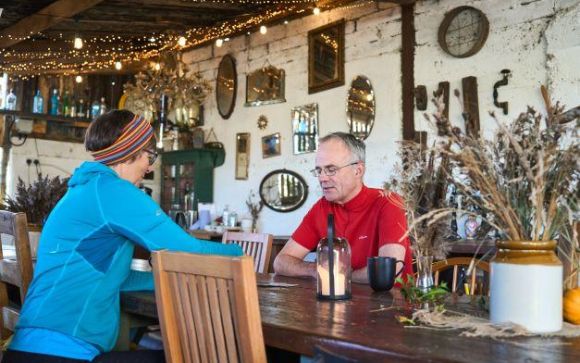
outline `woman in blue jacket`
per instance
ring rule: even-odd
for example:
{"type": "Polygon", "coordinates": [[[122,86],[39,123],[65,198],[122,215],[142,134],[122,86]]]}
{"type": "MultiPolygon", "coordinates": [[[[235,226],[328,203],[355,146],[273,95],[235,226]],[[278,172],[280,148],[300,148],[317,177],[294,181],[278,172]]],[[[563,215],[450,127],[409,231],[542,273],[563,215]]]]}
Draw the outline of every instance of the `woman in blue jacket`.
{"type": "MultiPolygon", "coordinates": [[[[68,191],[52,211],[43,229],[33,279],[25,300],[13,339],[2,362],[105,362],[120,361],[111,350],[115,344],[118,334],[120,310],[119,298],[121,287],[129,273],[135,243],[151,251],[165,249],[205,254],[242,255],[239,246],[204,242],[191,237],[175,224],[150,197],[141,191],[136,186],[151,169],[157,157],[153,129],[149,122],[127,110],[114,110],[94,120],[88,129],[85,138],[85,146],[96,161],[82,163],[75,171],[68,184],[68,191]]],[[[146,354],[147,360],[163,359],[161,354],[146,354]]],[[[133,360],[143,362],[145,358],[135,356],[133,360]]],[[[128,356],[123,356],[122,361],[129,362],[128,356]]]]}

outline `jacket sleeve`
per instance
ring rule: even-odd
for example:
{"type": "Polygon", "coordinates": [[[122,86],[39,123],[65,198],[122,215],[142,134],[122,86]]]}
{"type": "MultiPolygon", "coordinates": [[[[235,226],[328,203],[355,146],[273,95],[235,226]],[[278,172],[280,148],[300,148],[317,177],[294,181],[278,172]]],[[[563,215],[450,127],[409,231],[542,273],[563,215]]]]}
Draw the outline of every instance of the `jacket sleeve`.
{"type": "Polygon", "coordinates": [[[98,189],[99,196],[97,199],[104,219],[111,230],[124,236],[135,243],[150,251],[165,249],[179,251],[202,254],[213,254],[239,256],[243,254],[240,247],[236,245],[228,245],[214,242],[202,241],[190,236],[171,220],[151,198],[127,181],[118,180],[110,183],[105,181],[98,189]]]}

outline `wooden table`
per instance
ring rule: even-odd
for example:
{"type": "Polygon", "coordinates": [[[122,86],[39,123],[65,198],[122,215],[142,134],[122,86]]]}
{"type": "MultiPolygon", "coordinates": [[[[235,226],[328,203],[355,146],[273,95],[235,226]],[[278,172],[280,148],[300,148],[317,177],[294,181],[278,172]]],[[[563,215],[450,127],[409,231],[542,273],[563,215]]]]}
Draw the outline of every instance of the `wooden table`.
{"type": "MultiPolygon", "coordinates": [[[[258,275],[258,281],[271,281],[295,283],[299,286],[286,288],[272,287],[259,287],[260,310],[265,341],[267,345],[311,356],[315,345],[327,346],[336,351],[354,353],[359,361],[382,362],[434,361],[439,362],[580,362],[580,338],[518,338],[499,341],[486,338],[469,338],[459,336],[459,330],[439,331],[422,328],[406,328],[395,320],[395,316],[402,313],[395,310],[378,310],[392,305],[393,300],[401,299],[398,290],[385,293],[374,293],[368,286],[353,284],[353,299],[342,302],[325,302],[316,300],[314,280],[269,275],[258,275]]],[[[129,312],[153,317],[157,316],[154,295],[150,292],[123,293],[121,300],[122,309],[129,312]]]]}

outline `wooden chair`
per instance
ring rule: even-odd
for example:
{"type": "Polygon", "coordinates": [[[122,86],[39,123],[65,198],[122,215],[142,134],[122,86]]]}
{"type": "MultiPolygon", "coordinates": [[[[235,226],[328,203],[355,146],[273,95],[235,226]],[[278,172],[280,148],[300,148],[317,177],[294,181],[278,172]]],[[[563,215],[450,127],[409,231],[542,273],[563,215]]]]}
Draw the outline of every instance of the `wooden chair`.
{"type": "Polygon", "coordinates": [[[0,211],[0,233],[12,236],[15,248],[15,258],[4,258],[4,252],[0,247],[0,326],[2,338],[6,338],[13,331],[18,319],[19,313],[19,307],[9,306],[8,289],[8,284],[14,285],[18,287],[20,291],[20,303],[23,303],[30,283],[33,275],[33,269],[26,217],[25,213],[14,213],[6,211],[0,211]]]}
{"type": "Polygon", "coordinates": [[[156,300],[160,321],[166,359],[168,363],[194,362],[226,362],[259,363],[266,362],[265,348],[262,331],[256,279],[251,256],[232,257],[209,255],[201,255],[163,251],[152,252],[156,300]]]}
{"type": "Polygon", "coordinates": [[[223,236],[222,243],[227,244],[237,244],[241,246],[245,254],[253,257],[255,269],[256,272],[261,273],[268,273],[270,258],[272,250],[273,237],[271,234],[261,233],[233,232],[227,230],[223,236]]]}
{"type": "MultiPolygon", "coordinates": [[[[466,278],[469,278],[469,291],[468,293],[473,295],[479,292],[476,291],[477,269],[481,270],[488,275],[490,270],[488,262],[474,259],[467,257],[456,257],[434,262],[432,268],[434,274],[434,281],[435,285],[439,285],[439,278],[440,272],[448,269],[453,268],[453,274],[451,291],[456,293],[458,285],[459,267],[462,266],[467,266],[466,278]]],[[[483,291],[479,291],[480,294],[488,295],[488,288],[483,291]]]]}

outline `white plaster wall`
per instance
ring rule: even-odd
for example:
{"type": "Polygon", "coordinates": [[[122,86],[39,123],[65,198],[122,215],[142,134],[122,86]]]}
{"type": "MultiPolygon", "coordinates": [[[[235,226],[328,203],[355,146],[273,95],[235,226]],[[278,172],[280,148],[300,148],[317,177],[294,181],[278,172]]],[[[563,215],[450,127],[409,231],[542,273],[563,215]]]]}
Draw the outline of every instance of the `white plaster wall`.
{"type": "Polygon", "coordinates": [[[356,75],[363,74],[369,77],[375,89],[377,100],[377,119],[372,133],[368,140],[366,183],[379,188],[386,179],[396,151],[395,141],[401,137],[400,82],[400,8],[390,5],[366,4],[358,7],[324,12],[319,16],[310,16],[282,25],[269,28],[266,36],[258,33],[233,39],[220,48],[210,46],[190,52],[184,56],[185,61],[192,64],[191,69],[200,71],[214,84],[220,59],[228,53],[234,56],[237,62],[238,84],[235,108],[231,117],[225,120],[218,114],[213,93],[206,105],[206,129],[214,128],[218,138],[226,146],[226,159],[224,165],[215,169],[215,185],[214,200],[219,212],[226,204],[240,214],[247,215],[247,209],[244,202],[251,191],[256,192],[263,177],[272,170],[286,168],[297,172],[304,177],[309,186],[309,197],[305,204],[297,210],[289,213],[278,213],[264,207],[261,216],[261,230],[279,235],[291,234],[309,208],[322,195],[317,181],[309,172],[314,166],[314,153],[293,156],[290,113],[293,107],[311,103],[318,103],[319,115],[319,131],[321,135],[336,131],[348,131],[345,110],[346,96],[349,84],[356,75]],[[309,95],[307,77],[307,31],[346,17],[345,42],[345,86],[309,95]],[[274,66],[283,68],[286,73],[286,102],[256,107],[244,107],[245,97],[246,77],[248,73],[264,66],[268,62],[274,66]],[[251,132],[251,147],[249,180],[235,180],[235,135],[239,132],[251,132]],[[264,159],[261,152],[261,137],[278,132],[282,135],[282,155],[264,159]],[[264,131],[257,128],[258,117],[263,114],[269,119],[269,125],[264,131]]]}
{"type": "MultiPolygon", "coordinates": [[[[416,40],[415,85],[425,85],[430,97],[440,81],[450,81],[450,115],[451,123],[464,127],[461,102],[453,96],[453,89],[461,90],[461,78],[469,76],[477,76],[480,122],[484,135],[490,135],[497,124],[488,113],[492,110],[501,122],[514,119],[530,105],[542,113],[546,112],[540,89],[541,84],[547,86],[553,100],[559,100],[571,107],[580,105],[580,66],[580,21],[579,0],[470,0],[449,0],[443,1],[429,0],[418,3],[416,10],[416,40]],[[485,13],[490,23],[490,31],[486,43],[478,53],[468,58],[453,58],[440,48],[437,41],[437,29],[446,12],[461,5],[468,5],[479,9],[485,13]],[[501,69],[510,69],[512,74],[508,85],[498,89],[499,101],[508,101],[510,114],[505,115],[493,103],[493,84],[502,78],[500,73],[501,69]]],[[[415,111],[416,130],[432,130],[422,116],[423,112],[432,113],[436,108],[430,102],[427,111],[415,111]]]]}
{"type": "MultiPolygon", "coordinates": [[[[345,108],[346,94],[350,82],[358,73],[367,76],[375,87],[377,108],[375,125],[367,142],[367,174],[365,179],[368,186],[379,187],[388,177],[396,160],[397,142],[401,137],[401,22],[399,8],[385,3],[371,4],[349,8],[342,8],[292,21],[288,24],[271,27],[266,35],[237,36],[220,48],[208,46],[188,52],[184,57],[194,71],[200,71],[214,85],[218,66],[223,54],[232,54],[237,61],[238,83],[236,105],[231,117],[224,121],[217,112],[214,94],[206,103],[206,131],[213,126],[219,140],[225,144],[226,158],[224,165],[215,170],[214,200],[219,211],[227,204],[242,215],[248,213],[244,202],[251,191],[256,192],[263,177],[274,169],[286,168],[296,171],[306,179],[310,189],[308,200],[302,208],[290,213],[278,213],[265,208],[261,215],[261,230],[279,235],[291,234],[309,208],[321,195],[316,179],[308,174],[314,163],[314,154],[296,155],[292,154],[290,111],[292,107],[314,102],[319,105],[319,127],[321,135],[334,131],[347,131],[345,108]],[[309,95],[307,88],[307,31],[341,18],[346,18],[345,57],[345,86],[309,95]],[[267,62],[286,71],[286,103],[244,108],[247,73],[263,66],[267,62]],[[251,155],[248,181],[235,180],[235,135],[239,132],[251,132],[251,155]],[[282,156],[262,159],[260,137],[280,131],[282,139],[282,156]],[[263,113],[270,122],[265,130],[257,129],[257,119],[263,113]]],[[[481,127],[488,135],[496,123],[487,114],[494,110],[501,120],[514,119],[528,104],[545,113],[539,86],[546,83],[554,100],[558,99],[571,107],[580,104],[580,75],[578,64],[580,59],[579,0],[426,0],[417,2],[415,24],[416,30],[415,85],[426,85],[429,95],[443,81],[449,81],[451,90],[461,88],[461,77],[477,76],[481,127]],[[474,56],[465,59],[453,58],[442,51],[437,42],[437,29],[446,12],[460,5],[470,5],[480,9],[487,15],[490,23],[490,34],[482,50],[474,56]],[[492,102],[493,84],[500,79],[500,71],[505,68],[511,69],[512,75],[508,86],[500,88],[500,101],[508,101],[510,114],[504,117],[492,102]]],[[[47,164],[58,165],[69,172],[88,156],[80,144],[59,143],[38,140],[38,153],[43,172],[53,175],[60,172],[47,164]]],[[[25,146],[13,149],[12,168],[15,175],[27,176],[25,158],[38,155],[30,139],[25,146]]],[[[463,127],[460,104],[452,95],[450,105],[450,120],[463,127]]],[[[416,130],[431,130],[423,120],[423,111],[415,111],[416,130]]],[[[435,109],[430,105],[426,112],[431,113],[435,109]]]]}

